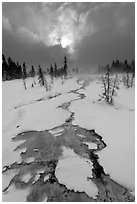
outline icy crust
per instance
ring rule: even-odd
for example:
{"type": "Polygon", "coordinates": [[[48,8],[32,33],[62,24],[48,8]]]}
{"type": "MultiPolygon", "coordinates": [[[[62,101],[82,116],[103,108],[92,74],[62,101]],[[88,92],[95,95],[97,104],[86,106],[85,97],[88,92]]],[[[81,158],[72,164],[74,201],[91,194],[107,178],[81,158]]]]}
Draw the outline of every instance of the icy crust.
{"type": "MultiPolygon", "coordinates": [[[[134,87],[131,93],[128,89],[122,88],[121,91],[119,89],[119,94],[114,101],[114,106],[109,105],[101,100],[101,102],[93,100],[97,97],[89,98],[92,94],[92,89],[88,98],[88,90],[87,92],[87,96],[84,100],[72,102],[70,107],[70,111],[74,112],[74,116],[73,125],[78,125],[81,127],[88,129],[95,129],[98,134],[102,136],[104,141],[108,145],[105,149],[97,153],[99,157],[99,162],[103,167],[106,173],[110,174],[110,177],[115,181],[131,190],[135,190],[135,137],[134,139],[135,131],[135,126],[134,103],[134,87]],[[116,106],[119,102],[120,106],[116,106]],[[119,97],[120,99],[118,103],[119,97]],[[117,103],[115,103],[117,99],[117,103]]],[[[94,96],[95,89],[93,93],[94,96]]]]}
{"type": "Polygon", "coordinates": [[[60,159],[57,165],[56,169],[55,174],[59,182],[60,183],[65,185],[68,189],[73,190],[76,192],[84,192],[90,197],[96,198],[96,197],[98,194],[98,189],[94,182],[90,179],[94,176],[92,176],[92,172],[93,166],[90,160],[83,158],[76,154],[75,153],[72,149],[64,147],[63,148],[63,155],[60,159]]]}

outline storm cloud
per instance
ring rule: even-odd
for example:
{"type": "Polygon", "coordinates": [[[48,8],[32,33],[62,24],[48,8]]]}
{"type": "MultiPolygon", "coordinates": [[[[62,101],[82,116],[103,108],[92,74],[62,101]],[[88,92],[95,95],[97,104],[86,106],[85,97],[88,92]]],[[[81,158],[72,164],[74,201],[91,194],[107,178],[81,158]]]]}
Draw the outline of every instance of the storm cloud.
{"type": "Polygon", "coordinates": [[[79,66],[83,70],[91,70],[99,64],[111,63],[113,59],[125,60],[125,58],[131,61],[135,56],[135,3],[114,3],[72,2],[67,3],[67,2],[60,3],[60,2],[39,3],[13,2],[4,2],[2,5],[2,16],[3,14],[2,23],[2,51],[6,56],[10,56],[21,63],[25,62],[29,65],[36,65],[40,64],[46,68],[56,61],[60,67],[64,56],[66,54],[69,60],[70,66],[79,66]]]}

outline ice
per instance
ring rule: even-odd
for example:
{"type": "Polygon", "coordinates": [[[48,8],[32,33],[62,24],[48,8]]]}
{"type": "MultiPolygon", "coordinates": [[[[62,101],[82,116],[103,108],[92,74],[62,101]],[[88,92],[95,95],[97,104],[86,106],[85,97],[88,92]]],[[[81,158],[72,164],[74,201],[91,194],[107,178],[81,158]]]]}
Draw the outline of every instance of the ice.
{"type": "Polygon", "coordinates": [[[80,157],[79,155],[75,154],[73,150],[65,147],[63,147],[63,155],[60,159],[57,165],[55,172],[55,174],[60,184],[66,185],[66,186],[68,189],[73,190],[76,192],[84,192],[90,197],[96,198],[96,197],[98,194],[98,189],[97,187],[90,178],[92,178],[93,177],[91,172],[92,172],[93,167],[91,162],[88,159],[80,157]]]}
{"type": "MultiPolygon", "coordinates": [[[[104,167],[105,172],[110,174],[110,177],[115,181],[131,190],[135,190],[135,137],[134,139],[135,133],[135,118],[134,111],[129,111],[130,107],[134,110],[133,100],[134,102],[134,87],[131,92],[127,89],[121,89],[121,94],[119,89],[119,94],[122,99],[123,95],[123,100],[121,99],[119,103],[122,107],[118,109],[115,109],[115,106],[109,105],[105,102],[102,101],[93,103],[93,102],[92,95],[92,90],[90,93],[85,99],[78,101],[73,102],[69,110],[75,113],[74,118],[73,124],[88,129],[95,129],[98,134],[102,136],[104,141],[108,145],[105,149],[99,152],[98,152],[100,164],[104,167]]],[[[93,90],[93,95],[97,91],[93,90]]],[[[116,99],[118,100],[118,96],[116,99]]]]}
{"type": "Polygon", "coordinates": [[[26,173],[28,174],[24,174],[21,179],[23,182],[28,183],[32,176],[31,173],[26,173]]]}
{"type": "Polygon", "coordinates": [[[3,193],[2,196],[2,201],[5,202],[26,202],[27,195],[29,194],[29,188],[23,189],[18,189],[14,187],[16,186],[12,185],[11,185],[8,191],[3,193]]]}

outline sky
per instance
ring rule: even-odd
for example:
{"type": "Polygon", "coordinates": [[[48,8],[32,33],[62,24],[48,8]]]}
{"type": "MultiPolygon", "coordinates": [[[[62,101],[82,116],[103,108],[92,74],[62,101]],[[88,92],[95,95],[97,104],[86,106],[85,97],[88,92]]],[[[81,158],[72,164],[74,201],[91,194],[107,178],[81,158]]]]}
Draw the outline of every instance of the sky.
{"type": "Polygon", "coordinates": [[[80,70],[85,71],[91,71],[97,69],[98,64],[105,65],[117,59],[123,61],[126,59],[130,61],[135,58],[135,3],[130,2],[112,3],[106,2],[104,3],[88,2],[23,2],[2,2],[2,53],[7,57],[11,57],[16,61],[22,63],[25,61],[28,67],[32,65],[38,67],[39,63],[44,69],[49,68],[51,64],[57,63],[59,67],[63,65],[63,59],[66,54],[68,60],[69,67],[79,67],[80,70]]]}

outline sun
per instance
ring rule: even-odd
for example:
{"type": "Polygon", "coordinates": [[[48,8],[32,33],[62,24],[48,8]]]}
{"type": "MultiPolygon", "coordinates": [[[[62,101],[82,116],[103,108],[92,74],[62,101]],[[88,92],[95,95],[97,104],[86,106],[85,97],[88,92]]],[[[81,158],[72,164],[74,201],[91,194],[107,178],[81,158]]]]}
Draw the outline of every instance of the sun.
{"type": "Polygon", "coordinates": [[[71,45],[72,41],[71,43],[71,40],[65,37],[62,38],[60,43],[63,48],[65,48],[71,45]]]}
{"type": "Polygon", "coordinates": [[[72,53],[73,53],[74,49],[73,51],[73,41],[70,39],[66,37],[62,37],[60,43],[61,47],[64,48],[68,48],[69,52],[72,53]]]}

